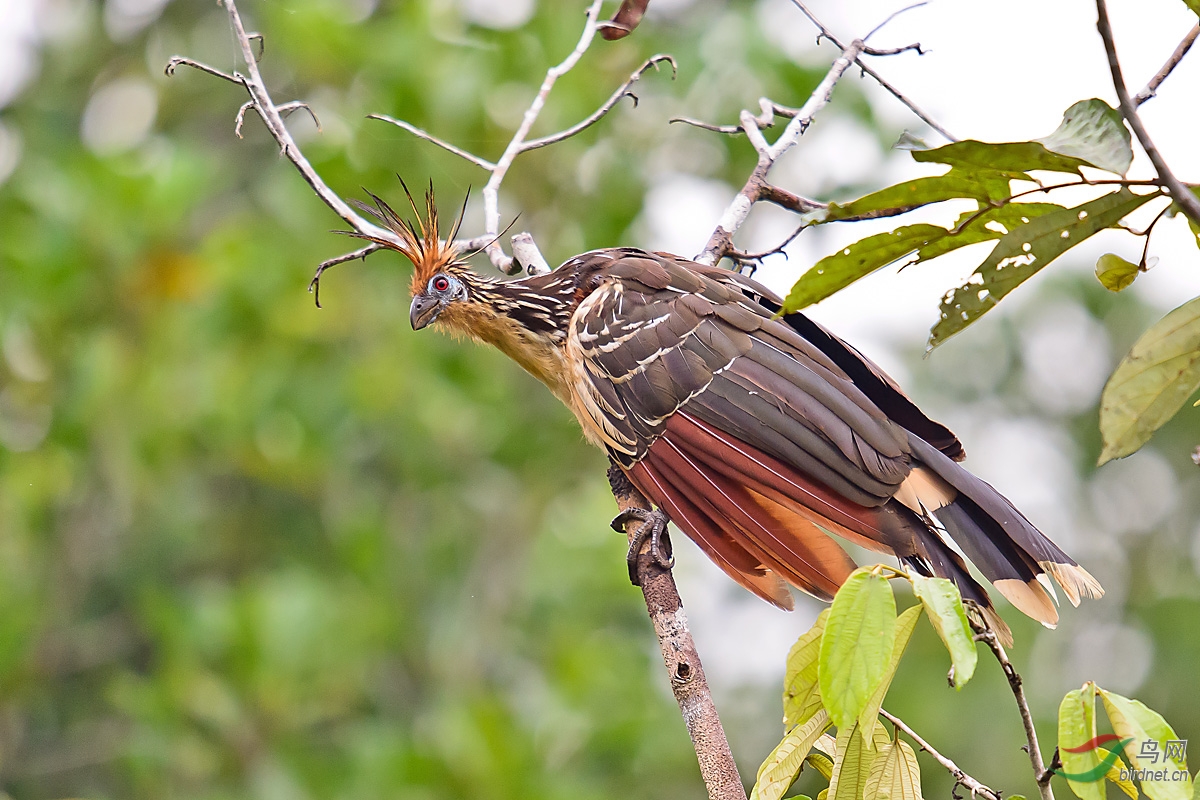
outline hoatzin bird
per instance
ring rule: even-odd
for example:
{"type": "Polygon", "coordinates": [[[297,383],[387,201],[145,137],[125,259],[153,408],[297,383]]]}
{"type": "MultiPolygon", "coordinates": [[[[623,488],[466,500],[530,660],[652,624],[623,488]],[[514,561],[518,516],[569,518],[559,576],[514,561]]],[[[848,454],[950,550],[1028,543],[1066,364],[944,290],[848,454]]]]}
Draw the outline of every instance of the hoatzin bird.
{"type": "Polygon", "coordinates": [[[1009,632],[964,561],[963,555],[1020,611],[1050,627],[1057,622],[1051,577],[1072,603],[1104,593],[1096,579],[1034,527],[1003,495],[956,463],[966,456],[955,434],[923,414],[883,371],[846,343],[800,313],[778,316],[781,300],[764,286],[735,272],[703,265],[669,254],[626,248],[597,250],[572,258],[550,273],[504,282],[474,274],[452,243],[462,216],[442,243],[431,189],[423,216],[409,193],[416,224],[406,222],[374,194],[375,208],[360,204],[397,235],[403,244],[373,240],[406,256],[414,265],[410,322],[417,331],[432,324],[453,334],[495,346],[547,386],[575,414],[588,441],[604,449],[623,474],[658,510],[643,514],[631,556],[648,535],[657,558],[663,558],[659,540],[668,517],[735,581],[780,609],[793,608],[789,585],[828,601],[856,565],[832,535],[891,556],[916,573],[951,578],[1006,639],[1009,632]]]}

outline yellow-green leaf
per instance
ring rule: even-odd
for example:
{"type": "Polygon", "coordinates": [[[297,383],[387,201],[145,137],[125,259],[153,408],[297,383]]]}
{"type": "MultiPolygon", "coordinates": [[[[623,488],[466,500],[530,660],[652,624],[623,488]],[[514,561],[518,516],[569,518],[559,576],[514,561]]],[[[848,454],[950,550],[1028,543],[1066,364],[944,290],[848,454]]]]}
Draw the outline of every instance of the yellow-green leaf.
{"type": "Polygon", "coordinates": [[[791,786],[801,771],[804,761],[815,743],[830,725],[827,713],[822,709],[804,724],[796,727],[786,735],[759,768],[753,793],[759,800],[778,800],[791,786]]]}
{"type": "Polygon", "coordinates": [[[858,734],[858,724],[856,719],[849,725],[838,730],[837,743],[837,753],[829,788],[829,800],[863,800],[867,779],[869,777],[874,755],[863,743],[863,737],[858,734]]]}
{"type": "Polygon", "coordinates": [[[1095,273],[1101,284],[1107,289],[1114,292],[1119,292],[1133,284],[1140,271],[1138,265],[1110,253],[1101,256],[1097,261],[1095,273]]]}
{"type": "Polygon", "coordinates": [[[875,759],[865,787],[864,800],[922,800],[919,768],[914,751],[907,743],[898,740],[888,742],[881,747],[875,759]]]}
{"type": "Polygon", "coordinates": [[[942,640],[952,659],[953,678],[955,687],[960,689],[972,677],[977,661],[977,650],[962,602],[960,592],[953,582],[944,578],[930,578],[913,575],[912,579],[914,592],[928,613],[930,621],[942,640]]]}
{"type": "Polygon", "coordinates": [[[1173,417],[1200,384],[1200,298],[1195,298],[1169,313],[1144,333],[1118,365],[1102,391],[1100,409],[1100,428],[1104,445],[1099,464],[1128,455],[1142,446],[1156,430],[1173,417]]]}
{"type": "MultiPolygon", "coordinates": [[[[1089,776],[1099,767],[1101,753],[1109,755],[1101,749],[1090,749],[1083,752],[1070,752],[1070,748],[1076,748],[1086,745],[1096,737],[1096,730],[1094,709],[1096,686],[1089,681],[1081,689],[1068,692],[1059,705],[1057,739],[1063,772],[1072,775],[1089,776]]],[[[1098,780],[1074,780],[1067,778],[1069,787],[1080,800],[1105,800],[1106,795],[1103,782],[1098,780]]]]}
{"type": "Polygon", "coordinates": [[[882,682],[858,718],[861,730],[867,730],[870,722],[876,719],[901,659],[911,638],[922,609],[922,605],[916,605],[907,609],[898,616],[895,628],[895,641],[891,660],[882,682]]]}
{"type": "Polygon", "coordinates": [[[821,611],[813,625],[808,631],[801,635],[787,656],[783,698],[784,724],[787,729],[804,723],[822,706],[818,684],[820,643],[830,609],[821,611]]]}
{"type": "Polygon", "coordinates": [[[1098,689],[1109,719],[1115,733],[1123,739],[1133,739],[1125,746],[1125,754],[1134,769],[1165,770],[1170,773],[1183,772],[1183,780],[1146,780],[1140,781],[1142,791],[1152,800],[1192,800],[1193,792],[1192,780],[1188,774],[1185,753],[1173,760],[1143,757],[1142,753],[1151,751],[1163,756],[1167,751],[1167,742],[1181,742],[1173,729],[1161,715],[1141,703],[1102,689],[1098,689]],[[1157,743],[1150,747],[1149,742],[1157,743]]]}
{"type": "Polygon", "coordinates": [[[895,599],[888,580],[868,567],[855,570],[835,595],[821,640],[818,681],[823,705],[840,731],[854,723],[884,679],[894,650],[896,620],[895,599]]]}

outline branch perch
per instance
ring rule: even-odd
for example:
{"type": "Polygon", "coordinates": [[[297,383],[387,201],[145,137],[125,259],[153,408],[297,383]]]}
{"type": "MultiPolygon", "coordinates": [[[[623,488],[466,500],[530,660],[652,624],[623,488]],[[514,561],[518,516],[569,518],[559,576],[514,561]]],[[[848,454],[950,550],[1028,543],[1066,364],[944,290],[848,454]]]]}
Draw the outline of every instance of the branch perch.
{"type": "Polygon", "coordinates": [[[1031,711],[1023,689],[1023,680],[1010,661],[1004,648],[993,630],[972,619],[972,625],[977,631],[976,639],[985,642],[1000,663],[1009,684],[1022,718],[1027,740],[1026,746],[1037,786],[1042,800],[1055,800],[1050,782],[1054,773],[1047,769],[1041,753],[1031,711]]]}
{"type": "MultiPolygon", "coordinates": [[[[746,794],[726,736],[716,710],[671,571],[661,566],[651,553],[651,544],[649,540],[643,543],[636,562],[636,574],[660,647],[672,690],[693,744],[700,769],[710,800],[745,800],[746,794]]],[[[620,512],[632,508],[651,510],[651,505],[629,482],[614,464],[607,474],[620,512]]],[[[639,523],[626,523],[626,534],[630,535],[639,523]]]]}

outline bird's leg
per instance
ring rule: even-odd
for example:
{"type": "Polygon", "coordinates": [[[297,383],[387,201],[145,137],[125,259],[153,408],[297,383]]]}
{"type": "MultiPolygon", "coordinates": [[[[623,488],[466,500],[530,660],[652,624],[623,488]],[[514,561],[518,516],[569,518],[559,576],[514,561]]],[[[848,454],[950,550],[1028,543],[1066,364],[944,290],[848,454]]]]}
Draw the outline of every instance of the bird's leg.
{"type": "Polygon", "coordinates": [[[614,496],[622,510],[612,521],[611,525],[616,532],[626,533],[628,524],[635,521],[640,522],[636,530],[628,534],[629,542],[627,561],[631,584],[640,585],[637,573],[637,560],[644,544],[649,540],[651,557],[656,565],[665,570],[672,569],[674,562],[667,527],[669,519],[662,510],[650,508],[648,503],[632,485],[622,470],[614,462],[607,473],[614,496]]]}
{"type": "Polygon", "coordinates": [[[629,537],[629,546],[627,557],[631,578],[636,586],[636,563],[643,545],[649,540],[651,556],[659,567],[668,570],[675,565],[666,525],[670,520],[660,509],[648,510],[637,508],[628,508],[613,519],[611,525],[617,532],[625,532],[627,523],[635,520],[642,523],[629,537]]]}

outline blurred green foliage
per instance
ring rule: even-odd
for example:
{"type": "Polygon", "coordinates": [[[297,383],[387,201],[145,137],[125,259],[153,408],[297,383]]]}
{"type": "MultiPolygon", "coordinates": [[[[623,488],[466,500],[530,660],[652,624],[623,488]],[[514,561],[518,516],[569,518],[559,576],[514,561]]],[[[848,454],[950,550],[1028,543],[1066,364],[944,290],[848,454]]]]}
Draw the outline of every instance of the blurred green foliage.
{"type": "MultiPolygon", "coordinates": [[[[566,410],[499,354],[408,330],[405,269],[386,254],[328,272],[319,311],[303,291],[316,264],[354,244],[325,232],[337,225],[253,119],[233,138],[239,89],[195,71],[162,76],[167,57],[181,53],[231,71],[237,58],[224,10],[212,3],[173,3],[144,30],[109,36],[98,1],[52,5],[70,21],[42,46],[40,75],[0,116],[23,140],[22,157],[0,193],[0,782],[13,798],[482,798],[695,797],[701,788],[690,746],[663,677],[638,592],[628,586],[601,454],[585,446],[566,410]],[[132,147],[97,151],[81,144],[81,120],[96,89],[124,77],[151,86],[158,105],[151,133],[132,147]]],[[[301,114],[291,120],[310,160],[342,196],[396,193],[395,172],[419,186],[429,176],[452,203],[482,176],[470,166],[366,115],[374,111],[408,119],[488,158],[508,141],[513,112],[576,40],[582,15],[577,3],[542,3],[529,25],[505,32],[468,25],[452,3],[389,2],[378,8],[326,0],[244,3],[248,24],[265,34],[264,72],[277,100],[308,99],[323,119],[321,136],[301,114]]],[[[740,185],[754,158],[746,143],[666,124],[676,112],[725,122],[760,95],[803,99],[825,70],[798,68],[762,40],[750,3],[704,3],[615,44],[599,43],[561,83],[535,133],[546,133],[585,117],[650,53],[666,50],[680,59],[679,81],[651,74],[638,86],[642,101],[569,142],[521,157],[504,187],[505,221],[518,211],[552,263],[590,247],[624,244],[655,170],[685,169],[740,185]]],[[[1200,697],[1186,685],[1200,656],[1200,587],[1186,555],[1197,509],[1184,476],[1178,513],[1131,546],[1127,606],[1105,606],[1096,619],[1135,618],[1154,644],[1154,678],[1138,695],[1170,717],[1182,737],[1200,730],[1200,697]]],[[[945,654],[933,633],[917,631],[888,703],[982,780],[1017,791],[1027,780],[1019,724],[1001,675],[985,665],[961,694],[944,689],[945,654]]],[[[993,395],[1015,414],[1039,414],[1023,390],[1018,328],[1001,319],[986,336],[947,344],[943,363],[994,361],[999,378],[982,388],[950,370],[922,372],[917,395],[941,398],[940,412],[993,395]]],[[[718,697],[747,779],[781,732],[775,680],[718,697]]],[[[1063,280],[1050,290],[1085,308],[1125,347],[1154,315],[1099,287],[1063,280]]],[[[1056,421],[1079,436],[1079,469],[1089,471],[1099,449],[1094,407],[1056,421]]],[[[896,137],[846,85],[836,107],[884,144],[896,137]]],[[[1159,436],[1200,438],[1184,414],[1159,436]]],[[[948,791],[948,777],[926,768],[928,796],[948,791]]],[[[1018,640],[1033,641],[1034,626],[1012,621],[1018,640]]],[[[1043,718],[1052,742],[1053,704],[1043,718]]]]}

